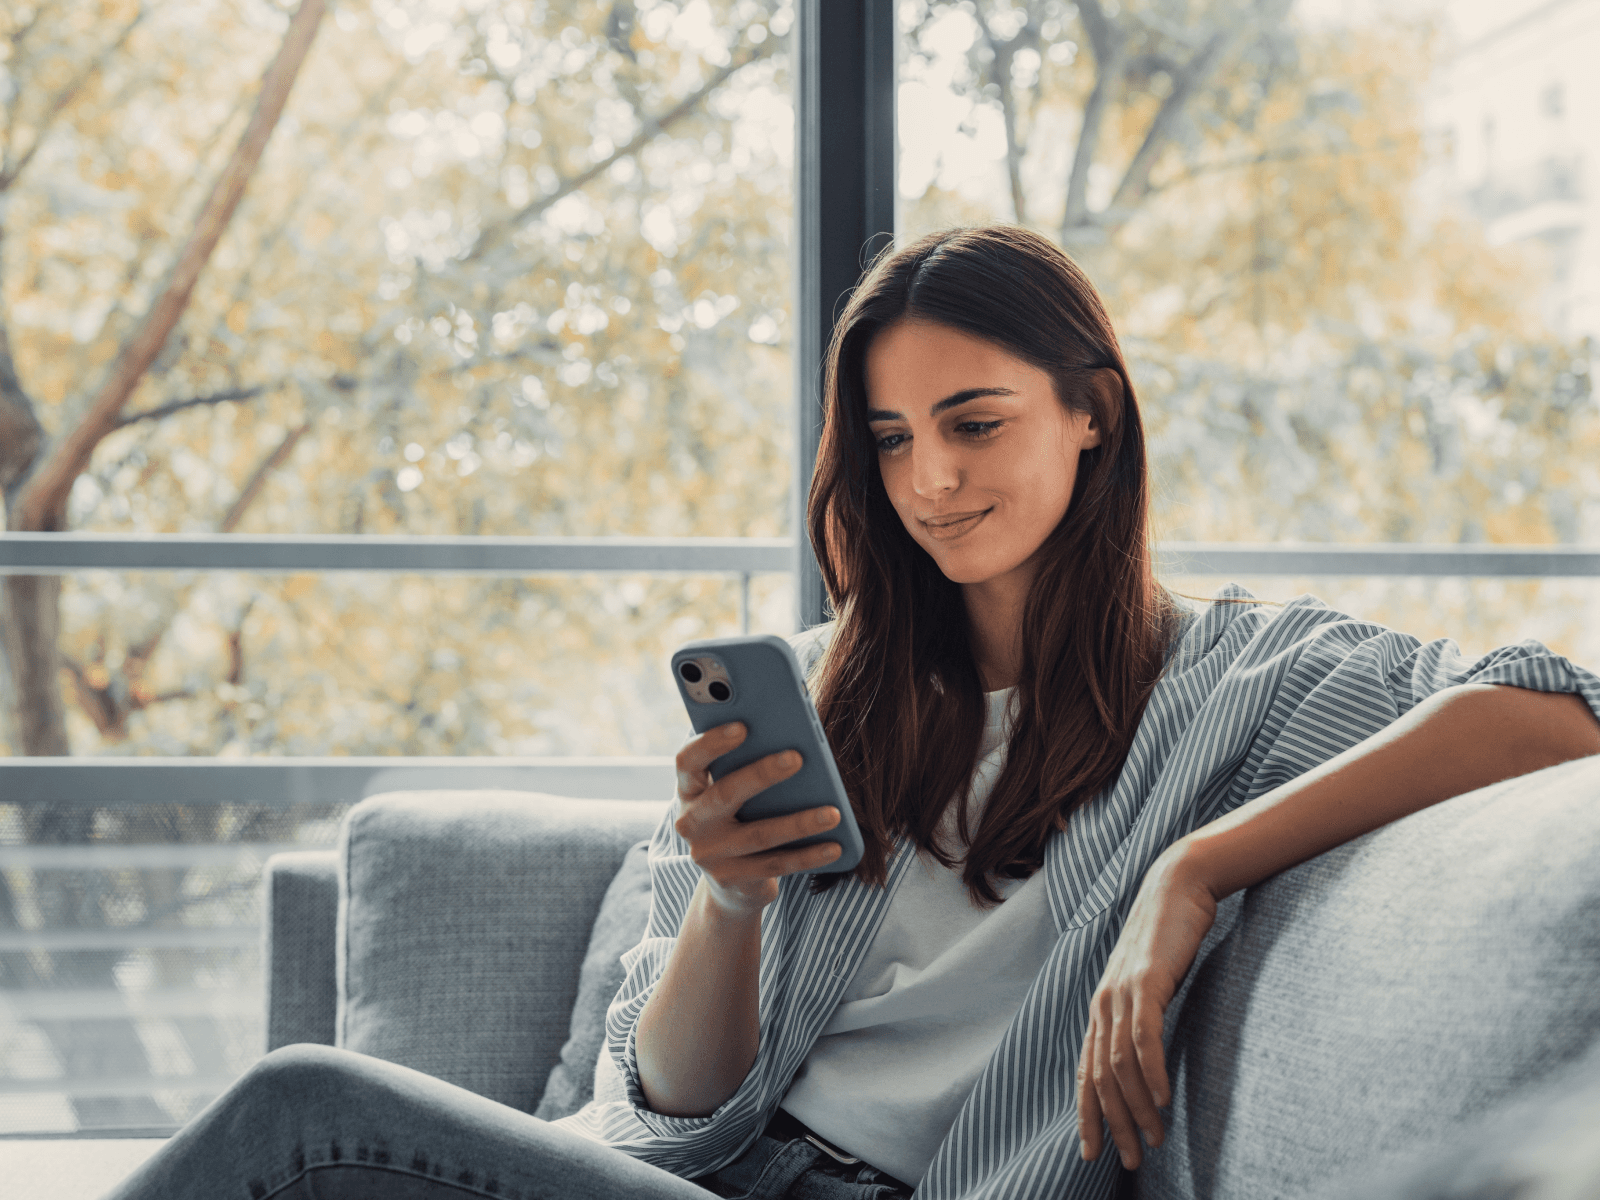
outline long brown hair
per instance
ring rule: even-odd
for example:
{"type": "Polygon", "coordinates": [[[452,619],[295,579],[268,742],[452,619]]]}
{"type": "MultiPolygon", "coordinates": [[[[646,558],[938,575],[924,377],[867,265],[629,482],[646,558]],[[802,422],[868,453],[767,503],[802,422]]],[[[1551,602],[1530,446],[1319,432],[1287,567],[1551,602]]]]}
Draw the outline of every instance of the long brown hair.
{"type": "MultiPolygon", "coordinates": [[[[1046,843],[1073,811],[1116,780],[1163,662],[1178,610],[1152,574],[1144,434],[1134,390],[1109,318],[1091,282],[1064,252],[1039,235],[1013,226],[944,231],[880,256],[853,294],[834,332],[825,365],[825,421],[808,506],[808,526],[838,623],[818,669],[817,705],[867,847],[855,874],[866,883],[883,884],[894,837],[903,832],[948,868],[957,861],[936,835],[947,805],[957,803],[956,830],[967,846],[962,877],[976,904],[999,902],[991,878],[1026,878],[1042,865],[1046,843]],[[1100,446],[1083,451],[1067,514],[1041,546],[1021,632],[1024,652],[1008,755],[974,831],[966,802],[984,726],[984,701],[961,591],[906,532],[881,482],[874,436],[866,424],[865,352],[878,331],[907,318],[934,322],[989,341],[1051,375],[1059,401],[1070,410],[1094,413],[1103,432],[1100,446]]],[[[840,876],[814,876],[818,888],[830,887],[840,876]]]]}

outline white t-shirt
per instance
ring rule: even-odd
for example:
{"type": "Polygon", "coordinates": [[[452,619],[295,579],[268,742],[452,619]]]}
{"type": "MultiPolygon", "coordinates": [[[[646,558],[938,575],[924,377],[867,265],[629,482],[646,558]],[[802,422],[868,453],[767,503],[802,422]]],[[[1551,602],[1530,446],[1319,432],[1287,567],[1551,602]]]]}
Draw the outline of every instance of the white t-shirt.
{"type": "MultiPolygon", "coordinates": [[[[880,928],[857,973],[785,1095],[780,1106],[832,1144],[910,1184],[918,1183],[1056,941],[1041,871],[1026,880],[995,881],[1004,903],[986,910],[973,906],[958,868],[948,869],[921,852],[903,874],[880,928]]],[[[976,818],[1003,766],[1008,735],[1008,704],[1014,688],[987,694],[986,726],[972,785],[971,818],[976,818]]],[[[944,845],[955,845],[953,805],[946,815],[944,845]]]]}

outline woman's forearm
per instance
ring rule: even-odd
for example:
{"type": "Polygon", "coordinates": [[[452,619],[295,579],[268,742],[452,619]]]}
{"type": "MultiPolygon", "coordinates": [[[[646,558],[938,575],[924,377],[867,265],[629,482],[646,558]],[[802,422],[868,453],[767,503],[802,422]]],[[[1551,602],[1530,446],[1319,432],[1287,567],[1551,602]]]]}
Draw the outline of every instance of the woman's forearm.
{"type": "Polygon", "coordinates": [[[1498,685],[1462,685],[1428,698],[1383,730],[1301,776],[1184,837],[1168,851],[1208,887],[1218,900],[1378,827],[1443,800],[1509,778],[1600,752],[1600,724],[1579,695],[1544,693],[1498,685]]]}
{"type": "Polygon", "coordinates": [[[690,903],[673,950],[662,975],[638,1020],[637,1055],[641,1086],[652,1111],[673,1116],[707,1116],[735,1093],[753,1064],[759,1044],[758,983],[760,948],[760,911],[732,915],[712,902],[703,879],[690,903]]]}

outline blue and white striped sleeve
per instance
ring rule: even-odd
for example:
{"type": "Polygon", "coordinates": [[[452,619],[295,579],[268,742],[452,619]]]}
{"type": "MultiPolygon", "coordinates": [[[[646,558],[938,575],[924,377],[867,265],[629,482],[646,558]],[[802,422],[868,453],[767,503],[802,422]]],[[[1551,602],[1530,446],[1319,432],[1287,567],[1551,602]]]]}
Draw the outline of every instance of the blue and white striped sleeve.
{"type": "Polygon", "coordinates": [[[1545,692],[1578,694],[1600,720],[1600,678],[1532,639],[1499,648],[1471,662],[1450,638],[1423,643],[1410,635],[1341,615],[1315,602],[1306,606],[1290,605],[1256,636],[1268,655],[1255,669],[1274,676],[1274,684],[1249,749],[1212,819],[1276,788],[1382,730],[1420,702],[1448,688],[1471,683],[1508,685],[1545,692]]]}
{"type": "Polygon", "coordinates": [[[640,1086],[637,1056],[637,1024],[641,1014],[665,968],[700,877],[700,870],[690,856],[690,846],[674,829],[678,806],[673,802],[654,834],[647,854],[652,888],[650,911],[643,940],[622,956],[625,980],[608,1009],[606,1020],[607,1048],[618,1067],[637,1118],[654,1134],[672,1136],[703,1126],[711,1118],[679,1118],[651,1112],[640,1086]]]}

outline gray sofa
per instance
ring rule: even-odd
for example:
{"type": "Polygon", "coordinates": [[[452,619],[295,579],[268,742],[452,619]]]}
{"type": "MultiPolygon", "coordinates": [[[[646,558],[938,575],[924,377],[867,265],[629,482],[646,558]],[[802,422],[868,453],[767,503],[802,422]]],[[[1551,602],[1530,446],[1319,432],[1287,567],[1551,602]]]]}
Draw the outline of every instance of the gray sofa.
{"type": "MultiPolygon", "coordinates": [[[[1166,1140],[1124,1184],[1125,1194],[1148,1200],[1302,1197],[1600,1198],[1600,756],[1458,797],[1345,845],[1228,900],[1168,1016],[1166,1036],[1174,1090],[1166,1140]]],[[[600,1019],[621,977],[616,957],[640,935],[649,898],[642,843],[664,812],[661,803],[582,801],[515,792],[402,792],[368,798],[348,814],[337,851],[280,855],[266,865],[266,963],[269,1044],[334,1043],[413,1066],[543,1117],[558,1117],[619,1082],[601,1048],[600,1019]]]]}

